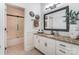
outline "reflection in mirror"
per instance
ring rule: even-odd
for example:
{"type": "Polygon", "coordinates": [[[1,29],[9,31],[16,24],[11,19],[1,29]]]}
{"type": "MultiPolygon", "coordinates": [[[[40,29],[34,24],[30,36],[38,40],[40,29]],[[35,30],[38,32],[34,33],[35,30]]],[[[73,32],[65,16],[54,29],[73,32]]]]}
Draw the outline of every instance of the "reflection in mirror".
{"type": "Polygon", "coordinates": [[[62,31],[68,31],[69,30],[68,26],[69,27],[68,23],[69,25],[69,18],[67,17],[68,18],[62,17],[66,15],[66,12],[70,11],[66,8],[68,8],[68,6],[66,7],[55,11],[45,14],[44,17],[45,17],[44,20],[45,23],[43,24],[45,25],[44,29],[47,30],[45,29],[50,30],[48,29],[53,30],[60,31],[64,30],[62,31]],[[66,22],[66,20],[67,20],[67,21],[66,22]]]}
{"type": "Polygon", "coordinates": [[[66,26],[65,17],[62,16],[65,15],[66,10],[65,10],[51,14],[47,15],[47,19],[45,20],[47,23],[46,29],[47,28],[49,28],[52,29],[50,28],[54,29],[52,28],[57,29],[66,29],[66,26]]]}

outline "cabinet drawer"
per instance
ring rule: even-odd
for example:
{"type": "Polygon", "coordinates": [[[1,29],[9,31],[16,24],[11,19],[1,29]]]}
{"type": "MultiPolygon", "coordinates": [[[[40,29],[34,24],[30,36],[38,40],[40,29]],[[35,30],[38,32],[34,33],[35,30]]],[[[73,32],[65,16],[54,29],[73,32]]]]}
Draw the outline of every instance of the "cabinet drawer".
{"type": "Polygon", "coordinates": [[[69,50],[71,50],[71,46],[73,45],[70,44],[58,41],[56,41],[56,46],[59,47],[69,50]]]}
{"type": "Polygon", "coordinates": [[[64,48],[57,47],[56,50],[56,54],[59,55],[70,55],[70,53],[71,55],[70,50],[62,49],[64,48]]]}
{"type": "Polygon", "coordinates": [[[77,45],[73,45],[72,43],[72,55],[79,55],[79,46],[77,45]]]}

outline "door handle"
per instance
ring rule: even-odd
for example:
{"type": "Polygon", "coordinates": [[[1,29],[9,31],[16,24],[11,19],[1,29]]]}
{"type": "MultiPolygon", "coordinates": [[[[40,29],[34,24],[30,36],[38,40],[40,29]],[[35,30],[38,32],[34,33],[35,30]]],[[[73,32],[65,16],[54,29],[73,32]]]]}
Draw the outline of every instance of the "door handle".
{"type": "Polygon", "coordinates": [[[8,28],[5,28],[5,32],[7,29],[8,28]]]}
{"type": "Polygon", "coordinates": [[[19,27],[17,23],[17,32],[19,29],[19,27]]]}
{"type": "Polygon", "coordinates": [[[7,28],[3,29],[7,32],[8,32],[7,28]]]}

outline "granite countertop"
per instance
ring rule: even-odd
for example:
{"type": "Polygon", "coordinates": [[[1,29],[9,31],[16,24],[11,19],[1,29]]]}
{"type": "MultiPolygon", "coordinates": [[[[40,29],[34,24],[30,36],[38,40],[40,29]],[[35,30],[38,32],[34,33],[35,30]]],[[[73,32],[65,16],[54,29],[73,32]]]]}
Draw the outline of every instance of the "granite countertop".
{"type": "Polygon", "coordinates": [[[79,39],[73,39],[69,37],[64,36],[60,36],[59,34],[59,36],[53,35],[42,33],[35,33],[33,34],[45,37],[52,39],[58,40],[64,42],[71,43],[72,44],[79,45],[79,39]]]}

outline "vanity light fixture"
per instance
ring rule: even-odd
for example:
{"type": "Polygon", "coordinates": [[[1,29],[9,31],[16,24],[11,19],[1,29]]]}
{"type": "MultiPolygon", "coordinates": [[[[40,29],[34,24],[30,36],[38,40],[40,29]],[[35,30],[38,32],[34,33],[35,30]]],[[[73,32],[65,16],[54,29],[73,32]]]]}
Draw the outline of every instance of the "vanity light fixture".
{"type": "Polygon", "coordinates": [[[59,3],[55,3],[57,4],[50,3],[52,4],[48,4],[45,8],[45,10],[50,10],[55,8],[59,5],[61,4],[59,3]]]}

